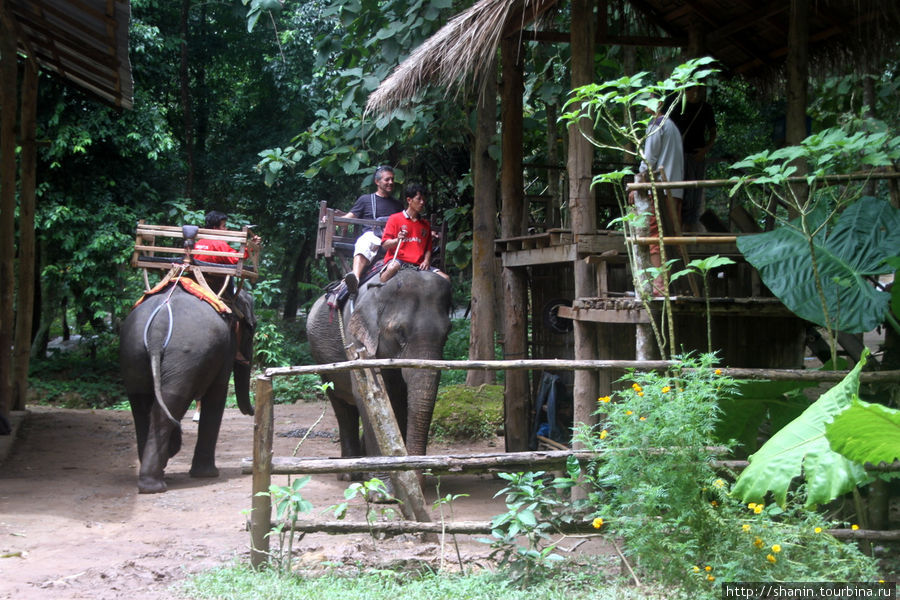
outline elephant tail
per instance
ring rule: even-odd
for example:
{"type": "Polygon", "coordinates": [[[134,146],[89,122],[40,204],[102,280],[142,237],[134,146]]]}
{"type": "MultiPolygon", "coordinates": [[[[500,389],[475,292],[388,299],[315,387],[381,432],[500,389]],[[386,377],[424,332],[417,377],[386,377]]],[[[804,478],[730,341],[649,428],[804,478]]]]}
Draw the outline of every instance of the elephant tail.
{"type": "MultiPolygon", "coordinates": [[[[181,442],[181,428],[179,420],[174,418],[165,403],[162,396],[161,381],[161,372],[162,350],[152,350],[150,353],[151,372],[153,380],[154,395],[156,400],[166,417],[174,424],[178,437],[176,445],[180,450],[181,442]]],[[[174,456],[173,452],[170,456],[174,456]]]]}

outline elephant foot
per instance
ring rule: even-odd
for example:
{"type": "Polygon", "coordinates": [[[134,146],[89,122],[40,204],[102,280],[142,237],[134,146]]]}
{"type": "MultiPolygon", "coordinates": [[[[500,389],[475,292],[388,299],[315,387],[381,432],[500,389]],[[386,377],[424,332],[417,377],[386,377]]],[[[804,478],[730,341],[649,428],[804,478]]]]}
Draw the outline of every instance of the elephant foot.
{"type": "Polygon", "coordinates": [[[162,493],[167,491],[167,487],[163,480],[143,477],[140,477],[138,481],[138,489],[140,494],[145,494],[162,493]]]}
{"type": "Polygon", "coordinates": [[[368,479],[376,478],[383,482],[384,486],[384,490],[375,490],[369,489],[367,492],[367,500],[372,503],[379,504],[395,504],[399,502],[395,495],[395,491],[393,483],[388,473],[368,473],[368,479]]]}
{"type": "Polygon", "coordinates": [[[215,478],[219,476],[219,471],[213,464],[208,466],[192,466],[189,473],[191,477],[198,478],[215,478]]]}
{"type": "Polygon", "coordinates": [[[356,482],[363,481],[364,477],[362,473],[356,472],[351,473],[338,473],[335,478],[339,481],[352,482],[356,482]]]}

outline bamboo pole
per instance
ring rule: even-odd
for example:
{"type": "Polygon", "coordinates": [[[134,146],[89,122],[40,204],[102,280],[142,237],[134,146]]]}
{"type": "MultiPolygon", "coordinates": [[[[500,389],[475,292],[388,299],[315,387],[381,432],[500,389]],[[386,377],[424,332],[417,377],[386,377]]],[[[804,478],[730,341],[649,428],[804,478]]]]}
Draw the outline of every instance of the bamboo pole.
{"type": "Polygon", "coordinates": [[[271,379],[260,375],[257,379],[255,399],[254,435],[252,473],[252,490],[250,527],[251,533],[251,567],[258,568],[267,562],[269,554],[269,533],[271,529],[271,497],[267,495],[271,482],[273,454],[274,411],[272,399],[273,391],[271,379]],[[267,493],[260,496],[260,492],[267,493]]]}
{"type": "MultiPolygon", "coordinates": [[[[314,365],[268,368],[265,372],[265,377],[285,376],[351,370],[361,368],[420,368],[446,370],[460,370],[481,369],[492,370],[525,369],[570,370],[587,369],[616,369],[663,370],[678,366],[679,361],[599,360],[586,361],[553,359],[539,360],[453,361],[443,360],[395,359],[368,359],[314,365]]],[[[795,369],[736,368],[721,368],[721,374],[735,378],[761,379],[785,381],[840,382],[850,371],[818,371],[795,369]]],[[[900,382],[900,370],[881,371],[860,373],[860,381],[864,383],[885,383],[900,382]]]]}
{"type": "MultiPolygon", "coordinates": [[[[717,244],[731,243],[735,243],[740,236],[734,235],[726,236],[663,236],[662,240],[664,244],[669,245],[717,244]]],[[[647,246],[659,243],[658,238],[652,237],[639,236],[631,239],[632,242],[641,246],[647,246]]]]}
{"type": "MultiPolygon", "coordinates": [[[[660,189],[688,188],[691,189],[735,186],[740,182],[736,179],[718,179],[687,181],[646,183],[632,183],[626,184],[626,191],[649,190],[653,188],[660,189]]],[[[848,182],[882,179],[887,180],[900,179],[900,172],[876,171],[858,173],[825,175],[817,178],[817,182],[820,186],[837,185],[848,182]]],[[[786,183],[804,183],[808,181],[806,177],[793,176],[785,178],[786,183]]],[[[754,183],[757,178],[748,178],[745,183],[754,183]]]]}

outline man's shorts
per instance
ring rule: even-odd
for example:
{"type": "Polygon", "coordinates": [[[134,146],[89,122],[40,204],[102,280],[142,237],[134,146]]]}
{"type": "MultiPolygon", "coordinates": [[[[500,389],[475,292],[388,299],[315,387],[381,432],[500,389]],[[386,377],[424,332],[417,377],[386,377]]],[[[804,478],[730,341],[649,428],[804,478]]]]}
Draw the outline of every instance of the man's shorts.
{"type": "Polygon", "coordinates": [[[376,257],[381,245],[381,239],[371,231],[365,231],[356,241],[354,251],[354,255],[362,255],[370,262],[376,257]]]}

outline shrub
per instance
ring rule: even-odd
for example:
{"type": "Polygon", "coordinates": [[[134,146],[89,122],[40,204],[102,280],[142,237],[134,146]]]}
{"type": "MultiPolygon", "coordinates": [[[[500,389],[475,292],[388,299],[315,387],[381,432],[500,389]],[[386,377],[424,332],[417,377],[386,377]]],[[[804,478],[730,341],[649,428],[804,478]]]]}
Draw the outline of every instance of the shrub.
{"type": "Polygon", "coordinates": [[[454,385],[440,390],[437,398],[430,432],[432,436],[441,439],[491,439],[503,425],[503,387],[499,385],[485,385],[473,388],[462,385],[454,385]]]}

